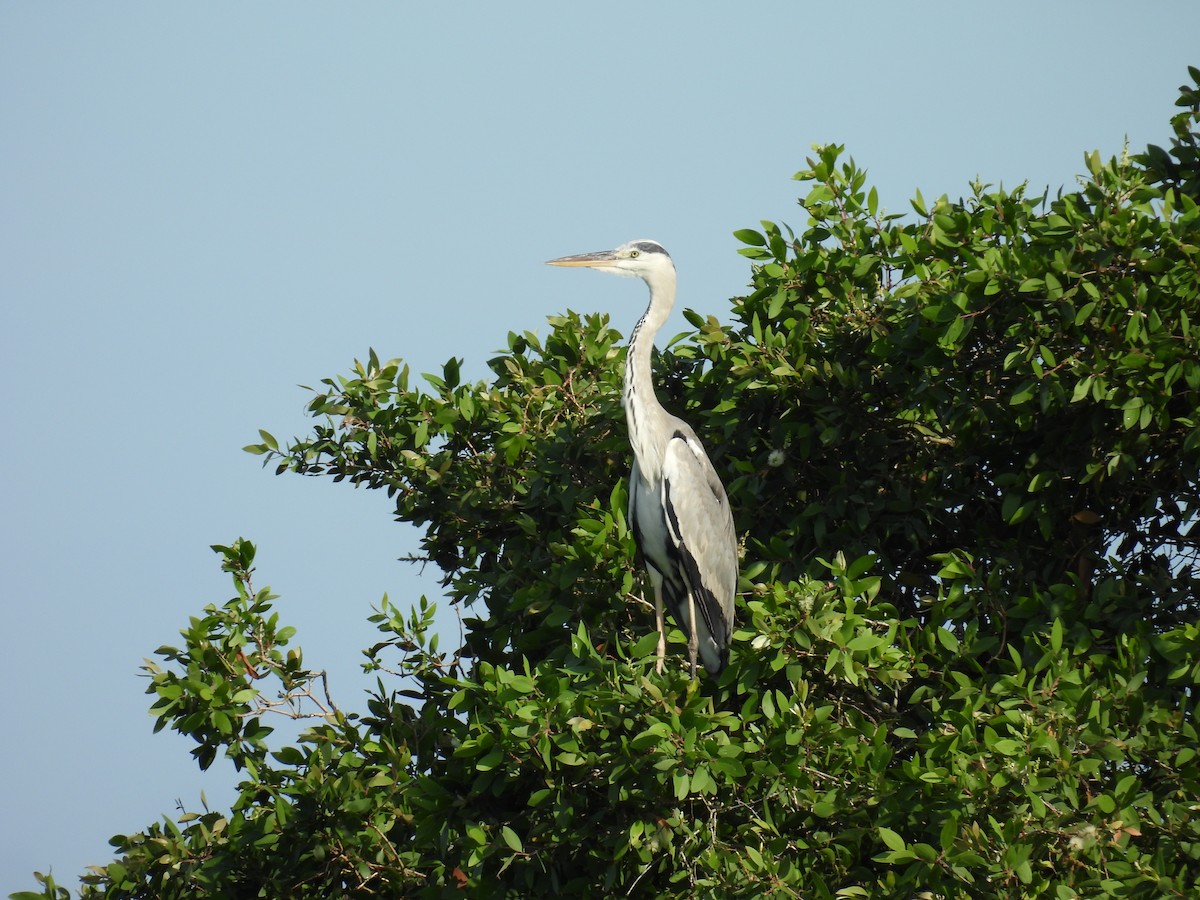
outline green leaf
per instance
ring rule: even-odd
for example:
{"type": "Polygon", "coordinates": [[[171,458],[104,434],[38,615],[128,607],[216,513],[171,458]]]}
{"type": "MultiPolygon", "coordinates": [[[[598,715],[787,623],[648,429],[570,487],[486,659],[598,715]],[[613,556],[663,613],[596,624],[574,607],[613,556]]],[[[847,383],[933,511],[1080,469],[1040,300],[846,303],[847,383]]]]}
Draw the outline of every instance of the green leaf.
{"type": "Polygon", "coordinates": [[[690,776],[687,772],[677,771],[672,777],[675,798],[681,802],[685,800],[691,791],[691,781],[690,776]]]}
{"type": "Polygon", "coordinates": [[[631,655],[635,657],[648,657],[657,653],[658,640],[659,636],[657,631],[650,631],[639,638],[631,649],[631,655]]]}
{"type": "Polygon", "coordinates": [[[890,849],[898,852],[906,849],[906,845],[904,840],[899,834],[890,828],[883,826],[878,826],[876,830],[884,844],[890,849]]]}
{"type": "Polygon", "coordinates": [[[780,290],[775,293],[771,300],[767,313],[767,318],[773,320],[778,318],[788,300],[788,293],[784,290],[780,290]]]}
{"type": "Polygon", "coordinates": [[[501,836],[506,845],[514,852],[519,853],[523,853],[523,845],[521,839],[511,827],[506,825],[501,828],[501,836]]]}
{"type": "Polygon", "coordinates": [[[937,627],[934,632],[939,643],[948,651],[955,653],[960,649],[960,643],[957,637],[951,632],[944,627],[937,627]]]}
{"type": "Polygon", "coordinates": [[[748,245],[756,247],[765,247],[767,244],[767,240],[762,234],[755,230],[751,229],[740,229],[733,232],[733,236],[738,240],[748,245]]]}
{"type": "Polygon", "coordinates": [[[1009,739],[1001,739],[996,741],[991,745],[991,749],[1005,756],[1015,756],[1020,754],[1026,749],[1026,745],[1020,741],[1009,739]]]}

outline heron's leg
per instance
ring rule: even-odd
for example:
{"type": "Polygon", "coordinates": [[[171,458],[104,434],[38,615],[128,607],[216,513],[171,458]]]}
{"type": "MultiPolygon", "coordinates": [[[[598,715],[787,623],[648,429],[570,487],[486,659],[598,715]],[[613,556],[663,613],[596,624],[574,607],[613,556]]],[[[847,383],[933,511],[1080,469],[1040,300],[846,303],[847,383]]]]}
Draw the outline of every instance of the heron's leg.
{"type": "Polygon", "coordinates": [[[662,674],[665,657],[665,633],[664,608],[661,590],[661,585],[655,582],[653,586],[655,598],[655,621],[658,635],[656,673],[662,674]]]}
{"type": "Polygon", "coordinates": [[[688,651],[692,679],[696,678],[696,667],[698,652],[698,630],[696,626],[696,611],[693,591],[687,590],[689,608],[688,651]]]}

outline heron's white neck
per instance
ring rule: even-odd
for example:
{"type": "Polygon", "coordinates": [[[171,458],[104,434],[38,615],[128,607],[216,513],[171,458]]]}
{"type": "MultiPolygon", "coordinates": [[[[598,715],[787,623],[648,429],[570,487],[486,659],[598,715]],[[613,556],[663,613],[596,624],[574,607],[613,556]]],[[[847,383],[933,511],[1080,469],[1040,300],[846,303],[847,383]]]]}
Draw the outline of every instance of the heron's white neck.
{"type": "Polygon", "coordinates": [[[654,464],[655,458],[661,454],[661,448],[650,438],[664,433],[666,426],[661,424],[667,414],[657,399],[653,385],[651,358],[655,336],[667,319],[674,305],[676,289],[676,278],[672,267],[665,271],[652,273],[644,278],[651,294],[647,309],[634,328],[630,338],[626,362],[623,400],[626,414],[630,442],[643,472],[657,472],[661,466],[654,464]]]}

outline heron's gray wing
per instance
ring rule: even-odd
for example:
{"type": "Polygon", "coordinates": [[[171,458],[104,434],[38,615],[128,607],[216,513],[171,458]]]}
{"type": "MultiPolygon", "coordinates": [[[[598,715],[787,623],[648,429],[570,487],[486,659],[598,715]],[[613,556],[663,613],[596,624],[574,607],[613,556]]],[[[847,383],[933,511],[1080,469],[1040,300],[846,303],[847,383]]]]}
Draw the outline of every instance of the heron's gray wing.
{"type": "Polygon", "coordinates": [[[677,429],[665,448],[662,473],[662,503],[668,531],[698,609],[697,636],[702,659],[709,672],[720,671],[727,657],[733,618],[733,610],[738,574],[737,540],[725,490],[699,440],[690,429],[677,429]]]}

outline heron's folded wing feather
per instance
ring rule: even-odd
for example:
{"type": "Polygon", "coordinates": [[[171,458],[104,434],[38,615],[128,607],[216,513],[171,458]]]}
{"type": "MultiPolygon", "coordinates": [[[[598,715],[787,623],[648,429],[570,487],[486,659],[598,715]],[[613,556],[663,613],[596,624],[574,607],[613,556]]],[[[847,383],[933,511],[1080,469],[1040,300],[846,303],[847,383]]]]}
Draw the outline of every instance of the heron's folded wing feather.
{"type": "Polygon", "coordinates": [[[723,648],[728,646],[733,616],[733,601],[737,583],[737,541],[727,498],[722,484],[698,439],[680,429],[668,443],[664,456],[662,475],[663,502],[670,536],[677,550],[704,623],[717,646],[723,648]]]}

